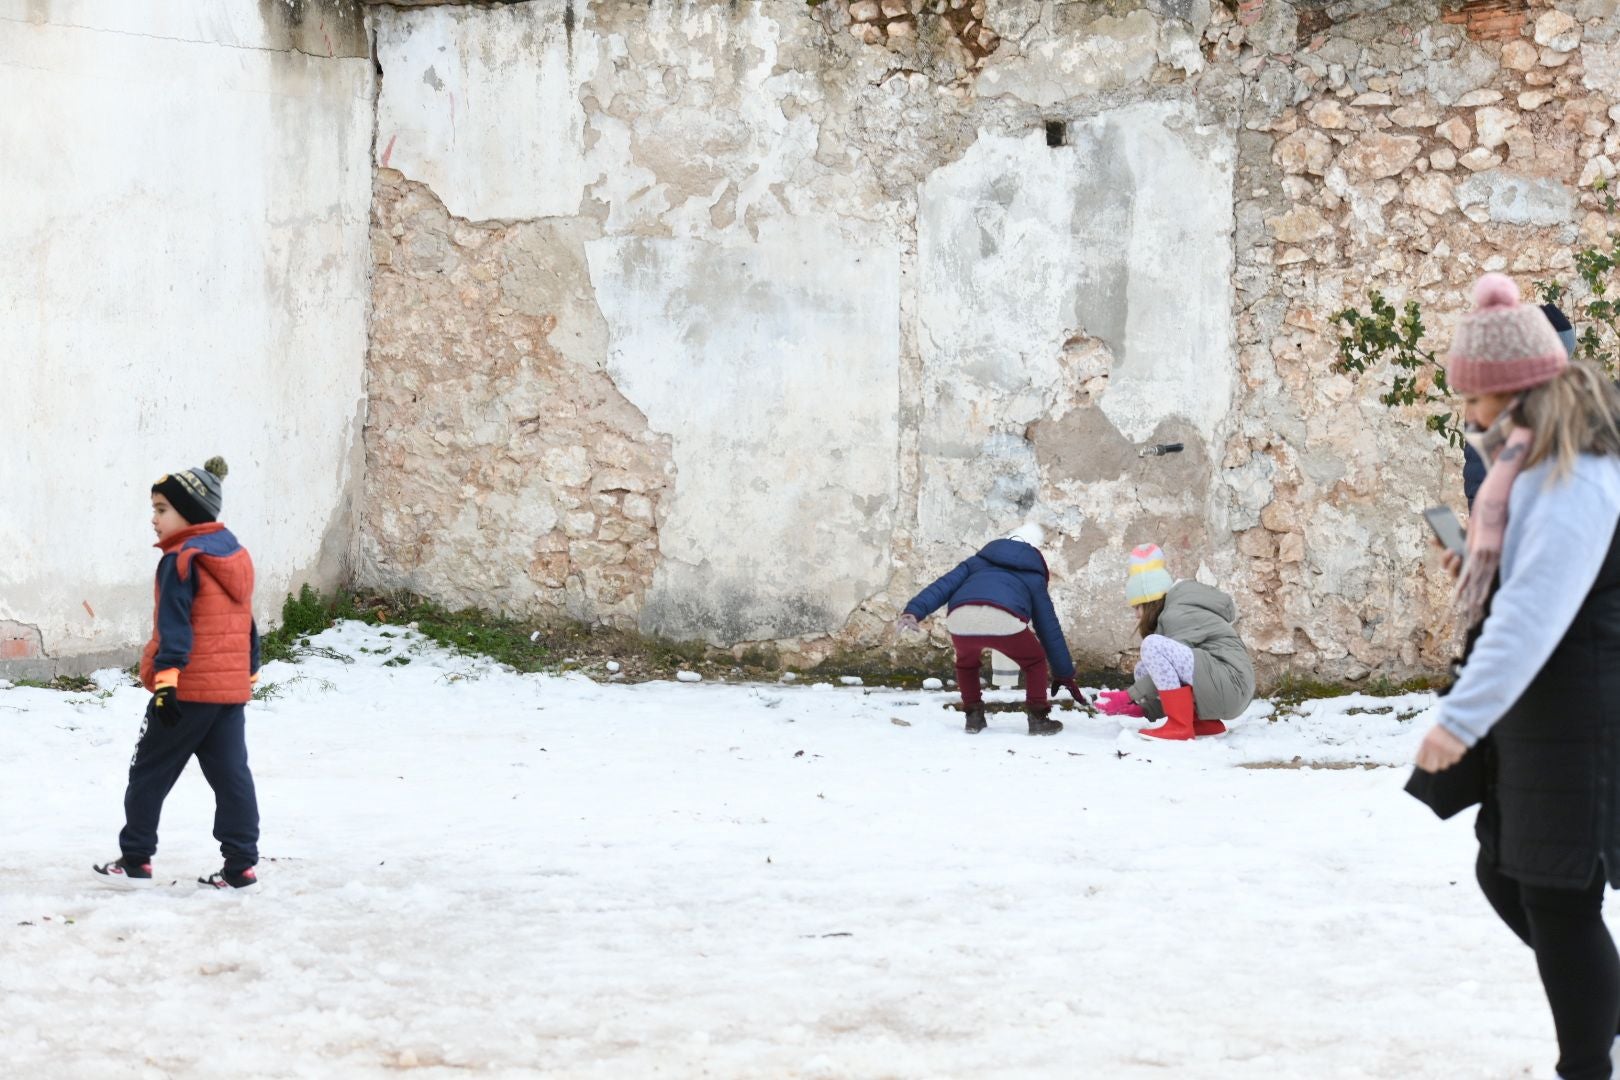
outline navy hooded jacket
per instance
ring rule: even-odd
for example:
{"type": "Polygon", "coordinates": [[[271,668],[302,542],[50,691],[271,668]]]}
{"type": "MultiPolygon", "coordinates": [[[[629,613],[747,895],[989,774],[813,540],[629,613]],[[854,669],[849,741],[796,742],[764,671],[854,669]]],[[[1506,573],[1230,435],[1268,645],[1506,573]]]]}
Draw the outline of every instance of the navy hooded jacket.
{"type": "Polygon", "coordinates": [[[967,604],[987,604],[1007,611],[1032,624],[1046,654],[1053,676],[1062,680],[1074,677],[1074,666],[1048,591],[1049,571],[1038,548],[1019,540],[997,539],[924,589],[905,606],[905,612],[921,620],[948,603],[948,611],[967,604]]]}

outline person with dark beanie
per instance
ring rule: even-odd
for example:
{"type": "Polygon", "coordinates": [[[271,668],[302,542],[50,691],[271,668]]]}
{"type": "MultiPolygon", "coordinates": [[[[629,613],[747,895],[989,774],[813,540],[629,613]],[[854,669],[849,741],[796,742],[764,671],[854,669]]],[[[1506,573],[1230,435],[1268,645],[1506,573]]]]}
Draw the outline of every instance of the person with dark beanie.
{"type": "Polygon", "coordinates": [[[1559,1041],[1558,1076],[1569,1080],[1605,1080],[1612,1075],[1611,1048],[1620,1024],[1620,959],[1602,913],[1605,890],[1620,883],[1620,711],[1620,572],[1620,391],[1592,364],[1574,363],[1543,311],[1519,301],[1518,287],[1502,274],[1486,274],[1475,287],[1475,309],[1462,319],[1446,361],[1450,386],[1464,398],[1471,439],[1489,467],[1469,523],[1466,555],[1443,555],[1445,567],[1456,576],[1459,622],[1469,633],[1463,664],[1416,756],[1419,769],[1442,773],[1467,756],[1482,777],[1476,876],[1488,902],[1518,938],[1533,949],[1559,1041]]]}
{"type": "Polygon", "coordinates": [[[157,570],[153,635],[141,655],[140,676],[151,696],[129,770],[119,859],[92,867],[102,882],[124,888],[153,885],[152,861],[163,802],[193,755],[216,796],[214,835],[221,845],[224,867],[197,883],[215,889],[249,887],[257,881],[259,820],[254,780],[248,766],[245,738],[245,708],[259,674],[259,637],[252,609],[254,570],[250,554],[219,521],[226,462],[215,456],[202,467],[165,475],[151,486],[152,523],[162,555],[157,570]]]}
{"type": "MultiPolygon", "coordinates": [[[[1463,476],[1464,492],[1468,507],[1472,508],[1479,488],[1485,477],[1487,469],[1483,459],[1471,444],[1465,442],[1463,476]]],[[[1557,306],[1547,302],[1540,307],[1563,344],[1568,355],[1572,358],[1576,347],[1576,334],[1569,320],[1557,306]]]]}

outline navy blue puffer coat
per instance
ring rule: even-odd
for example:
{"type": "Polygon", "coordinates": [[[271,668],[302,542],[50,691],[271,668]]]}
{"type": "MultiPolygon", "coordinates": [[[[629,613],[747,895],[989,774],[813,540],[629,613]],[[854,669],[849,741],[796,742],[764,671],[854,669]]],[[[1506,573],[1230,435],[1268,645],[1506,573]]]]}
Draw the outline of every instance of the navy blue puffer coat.
{"type": "Polygon", "coordinates": [[[997,539],[925,588],[905,606],[905,612],[921,620],[944,605],[949,611],[966,604],[985,604],[1000,608],[1030,622],[1046,654],[1052,675],[1060,680],[1074,677],[1074,666],[1048,591],[1049,572],[1044,558],[1036,547],[1019,540],[997,539]]]}

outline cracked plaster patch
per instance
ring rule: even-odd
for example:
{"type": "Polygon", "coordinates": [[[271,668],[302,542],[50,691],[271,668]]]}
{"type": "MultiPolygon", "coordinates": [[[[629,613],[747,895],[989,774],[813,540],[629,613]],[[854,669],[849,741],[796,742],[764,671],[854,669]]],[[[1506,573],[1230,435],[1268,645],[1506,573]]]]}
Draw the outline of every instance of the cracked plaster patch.
{"type": "Polygon", "coordinates": [[[539,218],[576,215],[591,174],[585,155],[584,111],[579,93],[597,61],[588,28],[566,25],[567,0],[534,0],[491,10],[440,6],[377,13],[377,56],[385,73],[378,101],[377,163],[430,186],[455,216],[472,220],[539,218]]]}
{"type": "Polygon", "coordinates": [[[899,398],[899,257],[891,247],[850,245],[826,222],[804,221],[765,226],[759,243],[714,244],[683,239],[605,238],[587,243],[591,275],[612,338],[607,370],[656,431],[670,435],[677,478],[660,530],[660,563],[641,619],[645,631],[726,643],[824,633],[839,629],[853,608],[890,578],[889,546],[896,502],[899,398]]]}

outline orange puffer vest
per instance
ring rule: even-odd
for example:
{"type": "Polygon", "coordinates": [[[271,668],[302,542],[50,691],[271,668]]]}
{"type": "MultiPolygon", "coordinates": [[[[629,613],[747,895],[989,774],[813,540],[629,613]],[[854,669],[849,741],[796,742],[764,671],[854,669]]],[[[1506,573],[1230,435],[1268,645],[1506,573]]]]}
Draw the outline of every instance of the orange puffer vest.
{"type": "MultiPolygon", "coordinates": [[[[184,528],[158,545],[166,554],[177,552],[177,572],[181,583],[189,583],[195,573],[195,592],[189,616],[193,638],[188,660],[181,669],[176,691],[180,701],[222,704],[244,704],[251,699],[251,642],[253,622],[252,601],[254,570],[251,557],[218,522],[184,528]],[[229,554],[210,554],[205,547],[229,547],[229,554]]],[[[141,657],[140,674],[147,691],[155,690],[155,659],[160,647],[161,584],[155,587],[154,631],[141,657]]]]}

